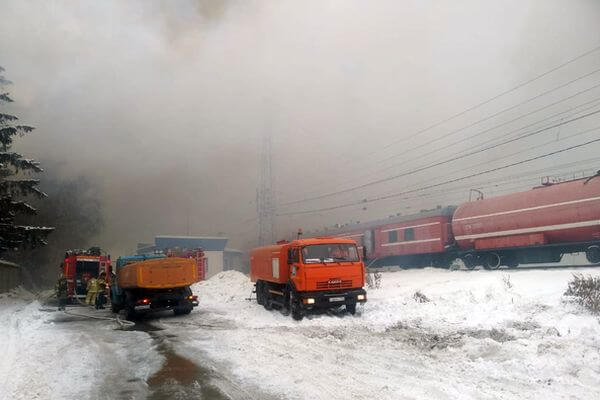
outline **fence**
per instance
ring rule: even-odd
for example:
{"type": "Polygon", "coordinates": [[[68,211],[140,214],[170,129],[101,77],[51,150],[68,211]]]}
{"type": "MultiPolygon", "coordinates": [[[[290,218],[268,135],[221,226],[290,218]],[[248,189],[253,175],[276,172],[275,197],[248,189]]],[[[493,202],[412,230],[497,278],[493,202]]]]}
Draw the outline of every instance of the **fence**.
{"type": "Polygon", "coordinates": [[[22,283],[21,267],[16,264],[6,261],[0,259],[0,293],[6,292],[16,287],[22,283]]]}

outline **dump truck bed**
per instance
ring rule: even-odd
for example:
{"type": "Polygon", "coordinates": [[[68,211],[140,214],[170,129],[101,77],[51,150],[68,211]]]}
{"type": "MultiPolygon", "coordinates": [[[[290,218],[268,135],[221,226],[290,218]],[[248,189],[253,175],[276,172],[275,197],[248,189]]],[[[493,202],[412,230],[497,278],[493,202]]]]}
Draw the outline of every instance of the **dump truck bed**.
{"type": "Polygon", "coordinates": [[[122,288],[128,289],[133,288],[156,289],[162,289],[182,287],[191,285],[198,281],[198,272],[194,259],[170,257],[168,258],[153,259],[129,264],[118,269],[118,285],[122,288]]]}

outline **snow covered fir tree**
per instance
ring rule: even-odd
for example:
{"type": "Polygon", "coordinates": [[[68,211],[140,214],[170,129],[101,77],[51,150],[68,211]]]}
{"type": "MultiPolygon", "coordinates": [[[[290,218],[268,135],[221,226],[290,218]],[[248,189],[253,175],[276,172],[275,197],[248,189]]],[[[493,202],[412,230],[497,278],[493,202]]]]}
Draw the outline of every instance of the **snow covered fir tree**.
{"type": "Polygon", "coordinates": [[[38,162],[32,159],[24,158],[24,156],[11,150],[14,139],[33,131],[34,127],[19,124],[16,116],[11,114],[6,111],[7,104],[14,102],[5,89],[11,83],[3,76],[4,68],[0,67],[0,255],[8,251],[34,247],[46,244],[46,237],[55,228],[35,226],[21,225],[17,222],[20,215],[35,215],[38,211],[26,201],[28,197],[45,198],[46,194],[38,189],[39,179],[33,179],[32,175],[43,171],[38,162]]]}

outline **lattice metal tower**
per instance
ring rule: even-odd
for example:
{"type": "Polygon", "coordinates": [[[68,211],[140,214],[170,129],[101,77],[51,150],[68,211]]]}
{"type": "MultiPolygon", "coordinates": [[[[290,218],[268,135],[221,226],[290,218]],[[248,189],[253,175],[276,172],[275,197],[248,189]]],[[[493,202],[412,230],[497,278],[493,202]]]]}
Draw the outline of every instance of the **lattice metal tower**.
{"type": "Polygon", "coordinates": [[[260,245],[272,244],[274,240],[275,210],[273,191],[273,181],[271,155],[271,139],[270,134],[265,134],[263,138],[261,158],[261,167],[259,179],[259,187],[257,190],[257,207],[259,231],[258,241],[260,245]]]}

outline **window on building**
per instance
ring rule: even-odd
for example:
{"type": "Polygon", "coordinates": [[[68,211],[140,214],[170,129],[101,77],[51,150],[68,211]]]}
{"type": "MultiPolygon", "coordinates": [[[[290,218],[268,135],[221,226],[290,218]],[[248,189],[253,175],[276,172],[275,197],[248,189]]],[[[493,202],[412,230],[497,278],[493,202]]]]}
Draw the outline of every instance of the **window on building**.
{"type": "Polygon", "coordinates": [[[398,241],[398,235],[397,231],[389,231],[388,234],[388,241],[389,243],[393,243],[398,241]]]}
{"type": "Polygon", "coordinates": [[[414,240],[414,228],[408,228],[404,230],[404,240],[406,241],[410,241],[414,240]]]}

